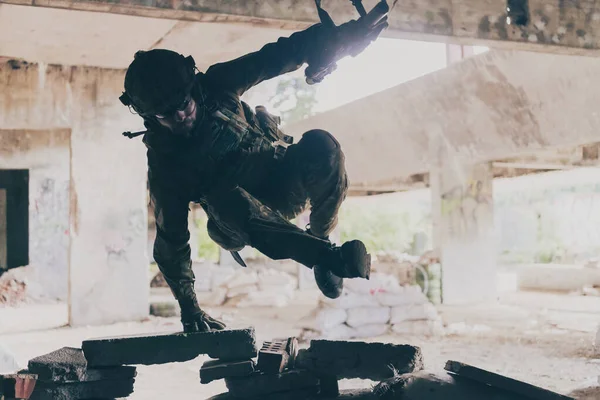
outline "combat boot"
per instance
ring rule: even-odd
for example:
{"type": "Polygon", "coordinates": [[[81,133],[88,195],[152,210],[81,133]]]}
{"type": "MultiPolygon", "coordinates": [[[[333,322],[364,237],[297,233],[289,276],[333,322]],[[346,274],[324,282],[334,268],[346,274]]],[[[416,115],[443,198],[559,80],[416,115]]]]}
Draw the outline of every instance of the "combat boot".
{"type": "MultiPolygon", "coordinates": [[[[343,276],[357,274],[361,277],[365,276],[367,279],[370,272],[370,256],[367,252],[363,242],[357,241],[347,242],[340,247],[332,245],[329,257],[324,257],[328,260],[313,267],[313,271],[316,283],[321,292],[328,298],[335,299],[339,297],[343,291],[343,276]],[[334,268],[339,274],[333,273],[334,268]]],[[[314,235],[308,225],[305,231],[314,235]]],[[[324,240],[330,240],[326,236],[324,240]]],[[[345,276],[348,277],[356,277],[354,276],[345,276]]]]}
{"type": "Polygon", "coordinates": [[[212,330],[221,330],[226,327],[224,323],[211,317],[202,310],[199,306],[194,288],[194,281],[178,281],[170,285],[172,292],[179,304],[181,312],[181,321],[184,333],[195,332],[204,332],[212,330]]]}
{"type": "Polygon", "coordinates": [[[362,241],[358,240],[352,240],[346,242],[340,246],[332,246],[331,250],[322,255],[321,261],[316,264],[324,267],[340,278],[362,278],[368,280],[370,276],[371,256],[367,251],[366,247],[362,241]]]}

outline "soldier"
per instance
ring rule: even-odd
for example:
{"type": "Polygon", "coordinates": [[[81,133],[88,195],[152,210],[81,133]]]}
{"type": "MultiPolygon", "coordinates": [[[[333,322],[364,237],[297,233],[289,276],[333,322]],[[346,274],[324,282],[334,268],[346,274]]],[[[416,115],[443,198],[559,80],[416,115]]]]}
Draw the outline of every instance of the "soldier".
{"type": "Polygon", "coordinates": [[[326,297],[335,298],[341,294],[344,278],[369,278],[371,259],[363,243],[355,239],[338,246],[329,241],[328,236],[336,225],[339,207],[346,196],[348,185],[343,153],[338,141],[328,132],[318,129],[307,131],[295,145],[277,127],[278,121],[261,106],[253,110],[239,98],[244,92],[263,81],[299,69],[303,64],[330,57],[348,44],[339,33],[350,32],[354,41],[358,35],[364,48],[376,38],[388,23],[364,27],[359,19],[333,28],[318,24],[266,45],[257,51],[231,61],[213,65],[204,73],[197,71],[193,57],[162,49],[137,52],[127,71],[121,101],[144,119],[145,130],[143,141],[147,147],[149,189],[155,213],[157,233],[154,245],[154,257],[180,307],[184,332],[191,332],[223,329],[225,325],[200,310],[195,294],[187,222],[190,201],[199,203],[207,213],[209,237],[234,255],[245,246],[253,247],[274,260],[291,259],[313,269],[317,285],[326,297]],[[310,223],[305,231],[288,222],[305,209],[310,204],[310,223]]]}

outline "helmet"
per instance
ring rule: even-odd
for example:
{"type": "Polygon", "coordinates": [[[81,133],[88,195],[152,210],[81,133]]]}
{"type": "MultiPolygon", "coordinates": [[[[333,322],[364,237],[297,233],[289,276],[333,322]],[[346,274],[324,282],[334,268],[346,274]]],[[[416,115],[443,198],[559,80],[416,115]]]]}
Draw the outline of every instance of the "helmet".
{"type": "Polygon", "coordinates": [[[125,91],[119,98],[124,105],[130,106],[142,116],[147,116],[172,112],[182,103],[191,90],[194,83],[195,71],[195,62],[191,56],[186,57],[171,50],[159,49],[154,49],[149,51],[139,51],[135,54],[133,62],[129,66],[127,70],[124,83],[125,91]]]}

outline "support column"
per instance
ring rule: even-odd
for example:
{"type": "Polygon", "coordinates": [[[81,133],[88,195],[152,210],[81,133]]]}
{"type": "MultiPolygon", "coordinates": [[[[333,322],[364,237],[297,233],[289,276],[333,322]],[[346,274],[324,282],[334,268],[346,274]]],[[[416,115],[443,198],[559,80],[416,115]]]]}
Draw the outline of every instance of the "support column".
{"type": "Polygon", "coordinates": [[[122,130],[137,129],[141,123],[140,117],[135,118],[117,101],[123,86],[123,71],[96,69],[74,69],[70,83],[74,98],[73,121],[71,147],[70,280],[70,295],[69,322],[73,326],[107,324],[123,321],[141,320],[149,314],[149,261],[147,255],[147,165],[144,146],[139,138],[131,140],[121,136],[122,130]]]}
{"type": "Polygon", "coordinates": [[[0,189],[0,274],[7,269],[7,208],[6,189],[0,189]]]}
{"type": "Polygon", "coordinates": [[[434,247],[442,265],[442,301],[446,304],[465,304],[496,300],[496,240],[494,226],[492,183],[493,177],[491,163],[472,164],[454,154],[442,144],[437,150],[437,163],[433,165],[430,174],[432,201],[432,209],[434,247]]]}

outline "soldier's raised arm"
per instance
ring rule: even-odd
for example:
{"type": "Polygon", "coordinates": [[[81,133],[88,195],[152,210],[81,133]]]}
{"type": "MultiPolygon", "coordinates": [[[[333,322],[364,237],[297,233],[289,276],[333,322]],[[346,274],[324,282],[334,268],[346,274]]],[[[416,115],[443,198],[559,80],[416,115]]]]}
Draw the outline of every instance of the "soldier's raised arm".
{"type": "Polygon", "coordinates": [[[370,13],[365,13],[357,20],[352,20],[336,27],[330,16],[318,5],[319,15],[322,22],[306,29],[295,33],[288,37],[281,37],[275,42],[267,44],[257,51],[227,62],[219,63],[212,66],[206,71],[206,76],[211,83],[240,96],[250,88],[264,81],[296,70],[306,63],[312,64],[307,69],[307,80],[313,83],[319,82],[327,74],[335,69],[335,62],[348,55],[355,56],[363,51],[371,42],[375,40],[387,26],[387,15],[389,8],[386,1],[382,0],[370,13]]]}
{"type": "Polygon", "coordinates": [[[240,96],[250,88],[262,82],[283,74],[295,71],[305,64],[320,42],[324,40],[327,30],[320,24],[316,24],[302,31],[296,32],[288,37],[281,37],[275,42],[264,45],[260,50],[245,55],[233,60],[213,65],[206,72],[206,78],[223,89],[236,93],[240,96]]]}

